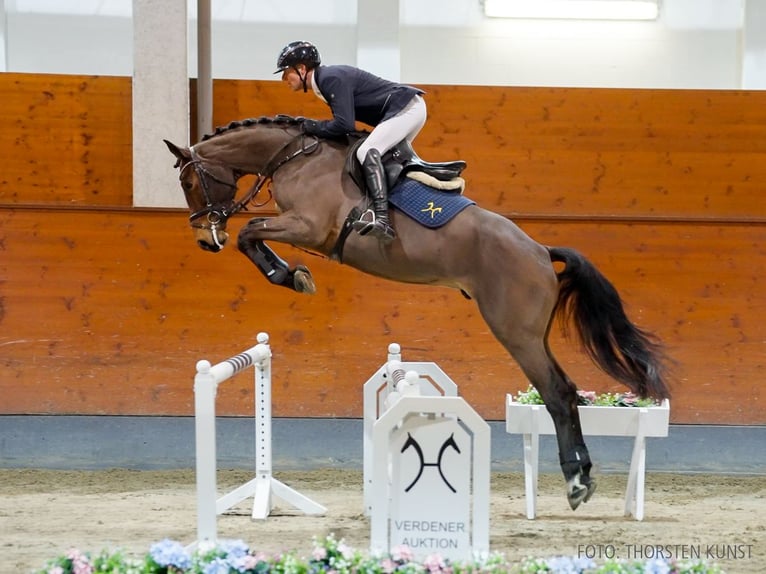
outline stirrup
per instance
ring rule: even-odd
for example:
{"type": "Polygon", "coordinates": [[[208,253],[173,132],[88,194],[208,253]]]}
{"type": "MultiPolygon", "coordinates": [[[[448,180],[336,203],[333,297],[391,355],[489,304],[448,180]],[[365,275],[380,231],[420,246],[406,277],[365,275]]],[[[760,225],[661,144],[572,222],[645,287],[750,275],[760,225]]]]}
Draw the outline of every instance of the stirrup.
{"type": "Polygon", "coordinates": [[[385,243],[389,243],[396,238],[396,232],[388,223],[377,218],[374,211],[368,208],[360,217],[357,221],[353,222],[352,227],[359,235],[363,236],[370,235],[385,243]]]}

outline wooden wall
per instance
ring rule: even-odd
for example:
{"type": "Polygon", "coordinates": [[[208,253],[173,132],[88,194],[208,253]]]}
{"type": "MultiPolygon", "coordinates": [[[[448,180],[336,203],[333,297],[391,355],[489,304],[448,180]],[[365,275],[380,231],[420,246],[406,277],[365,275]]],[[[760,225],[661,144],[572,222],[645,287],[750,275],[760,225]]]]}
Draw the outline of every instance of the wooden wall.
{"type": "MultiPolygon", "coordinates": [[[[527,387],[522,375],[485,328],[473,304],[451,290],[388,283],[282,245],[274,246],[284,258],[311,266],[320,292],[310,298],[270,286],[233,247],[215,256],[195,248],[182,210],[131,209],[132,164],[130,78],[0,74],[0,259],[0,413],[191,415],[194,365],[201,357],[217,362],[252,345],[257,331],[270,332],[274,354],[274,411],[276,416],[361,417],[361,385],[385,360],[387,343],[400,342],[406,360],[434,360],[459,383],[462,395],[487,419],[502,419],[504,394],[527,387]]],[[[467,194],[483,206],[512,218],[541,243],[571,246],[583,251],[617,286],[637,324],[662,336],[677,363],[671,414],[674,423],[766,424],[762,385],[766,360],[766,304],[759,281],[766,265],[766,92],[570,89],[426,86],[430,120],[415,144],[422,157],[433,160],[467,159],[467,194]]],[[[292,94],[276,82],[218,81],[215,85],[215,122],[278,113],[322,117],[328,110],[310,94],[292,94]]],[[[620,390],[556,331],[552,343],[563,365],[583,389],[620,390]]],[[[252,379],[241,375],[219,388],[219,412],[234,415],[252,415],[252,379]]],[[[167,156],[169,170],[174,161],[161,142],[145,142],[167,156]]]]}

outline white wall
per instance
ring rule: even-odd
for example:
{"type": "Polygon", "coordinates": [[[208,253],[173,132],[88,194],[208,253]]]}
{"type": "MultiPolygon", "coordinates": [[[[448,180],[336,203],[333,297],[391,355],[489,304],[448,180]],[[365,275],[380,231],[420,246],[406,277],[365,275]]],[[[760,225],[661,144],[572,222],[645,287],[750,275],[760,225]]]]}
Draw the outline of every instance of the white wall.
{"type": "MultiPolygon", "coordinates": [[[[479,0],[400,0],[400,25],[398,33],[402,81],[425,84],[524,85],[547,86],[734,89],[763,87],[764,71],[757,66],[762,59],[766,22],[747,22],[748,38],[745,42],[745,0],[662,0],[660,20],[653,22],[515,21],[484,18],[479,0]],[[744,61],[750,62],[749,74],[743,75],[744,61]]],[[[276,56],[283,45],[295,39],[308,39],[318,44],[326,63],[356,63],[361,43],[357,37],[357,0],[213,0],[213,76],[219,78],[272,79],[276,56]]],[[[6,50],[7,71],[91,74],[131,76],[133,71],[130,0],[108,2],[108,15],[66,15],[50,13],[68,2],[63,1],[42,3],[59,7],[23,12],[34,0],[5,0],[7,33],[6,50]]],[[[189,76],[196,76],[196,26],[192,20],[189,31],[189,76]]],[[[749,9],[752,18],[762,18],[764,10],[749,9]]],[[[766,0],[748,0],[748,6],[762,5],[766,0]]],[[[196,0],[188,0],[193,15],[196,0]]]]}
{"type": "Polygon", "coordinates": [[[8,12],[6,16],[7,34],[7,71],[16,72],[107,75],[132,76],[132,22],[129,18],[77,15],[23,14],[8,12]]]}

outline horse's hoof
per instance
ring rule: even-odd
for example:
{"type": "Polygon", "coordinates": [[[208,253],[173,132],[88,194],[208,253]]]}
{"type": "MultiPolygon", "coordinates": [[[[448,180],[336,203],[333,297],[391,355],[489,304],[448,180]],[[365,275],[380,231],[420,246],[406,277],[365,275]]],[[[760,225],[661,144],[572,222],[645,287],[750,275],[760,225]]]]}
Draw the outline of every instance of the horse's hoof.
{"type": "Polygon", "coordinates": [[[590,480],[585,484],[580,483],[578,480],[572,482],[569,487],[569,490],[567,495],[569,504],[572,510],[576,510],[581,503],[589,501],[596,489],[596,481],[590,480]]]}
{"type": "Polygon", "coordinates": [[[295,291],[300,293],[315,294],[316,292],[316,287],[310,272],[308,268],[298,264],[293,276],[293,283],[295,291]]]}
{"type": "Polygon", "coordinates": [[[578,485],[573,487],[572,491],[567,494],[569,504],[572,510],[576,510],[579,506],[585,499],[587,495],[587,488],[582,485],[578,485]]]}

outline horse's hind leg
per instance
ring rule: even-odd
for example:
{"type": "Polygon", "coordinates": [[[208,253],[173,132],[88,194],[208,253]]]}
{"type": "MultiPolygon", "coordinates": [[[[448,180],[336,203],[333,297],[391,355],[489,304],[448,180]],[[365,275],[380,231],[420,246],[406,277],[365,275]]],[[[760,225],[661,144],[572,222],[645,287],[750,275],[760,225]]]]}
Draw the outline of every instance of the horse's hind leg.
{"type": "Polygon", "coordinates": [[[583,502],[587,502],[597,486],[590,476],[592,464],[583,438],[577,405],[577,388],[556,362],[544,340],[539,341],[522,347],[512,345],[509,350],[531,382],[539,392],[554,423],[559,450],[559,460],[567,485],[567,495],[570,506],[574,510],[583,502]]]}
{"type": "MultiPolygon", "coordinates": [[[[592,465],[589,453],[582,435],[582,428],[580,424],[580,414],[577,408],[577,388],[552,356],[546,344],[546,353],[549,364],[544,378],[541,383],[539,376],[532,373],[528,374],[533,385],[538,389],[556,428],[556,436],[559,448],[559,462],[567,484],[567,497],[572,510],[576,509],[581,503],[589,500],[596,488],[596,482],[589,476],[592,465]]],[[[523,364],[527,362],[522,353],[517,355],[524,370],[523,364]]]]}
{"type": "Polygon", "coordinates": [[[538,390],[555,425],[561,466],[567,485],[567,497],[573,510],[589,499],[596,487],[590,476],[591,462],[582,434],[577,406],[577,389],[554,359],[546,341],[558,295],[558,283],[552,267],[548,268],[542,263],[522,269],[523,263],[518,261],[514,271],[495,268],[495,279],[475,289],[476,301],[485,320],[496,337],[516,361],[533,386],[538,390]]]}

